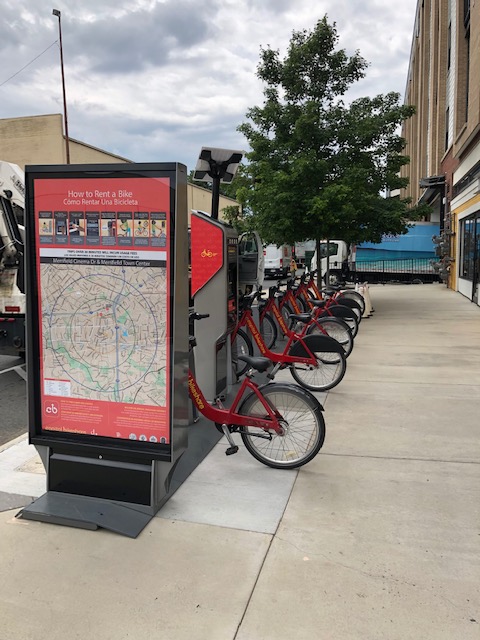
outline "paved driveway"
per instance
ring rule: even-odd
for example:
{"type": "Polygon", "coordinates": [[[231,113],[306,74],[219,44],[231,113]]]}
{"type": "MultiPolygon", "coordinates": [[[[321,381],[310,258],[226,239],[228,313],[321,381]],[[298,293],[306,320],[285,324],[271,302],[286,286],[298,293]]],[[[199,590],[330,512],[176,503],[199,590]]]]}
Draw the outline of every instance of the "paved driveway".
{"type": "Polygon", "coordinates": [[[26,388],[26,381],[15,371],[1,372],[23,363],[21,359],[13,357],[0,355],[0,446],[22,434],[27,431],[26,388]]]}

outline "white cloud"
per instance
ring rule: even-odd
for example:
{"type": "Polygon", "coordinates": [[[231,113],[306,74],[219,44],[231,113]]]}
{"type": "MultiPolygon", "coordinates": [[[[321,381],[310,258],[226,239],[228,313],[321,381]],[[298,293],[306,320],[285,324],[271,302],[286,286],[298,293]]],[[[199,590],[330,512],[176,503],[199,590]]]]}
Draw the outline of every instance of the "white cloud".
{"type": "MultiPolygon", "coordinates": [[[[277,48],[285,54],[293,30],[310,29],[327,13],[329,22],[336,22],[340,43],[350,54],[357,50],[370,63],[366,78],[350,92],[353,97],[404,90],[417,0],[404,0],[400,3],[371,0],[212,0],[206,6],[193,0],[84,0],[72,3],[61,0],[52,5],[36,0],[3,0],[3,22],[0,26],[0,53],[3,62],[0,83],[14,74],[58,38],[58,20],[50,13],[53,6],[61,10],[70,136],[138,161],[180,161],[193,168],[200,147],[204,145],[245,148],[247,142],[235,129],[244,120],[246,109],[262,102],[262,87],[255,74],[261,46],[277,48]]],[[[0,118],[61,112],[62,100],[58,47],[53,47],[0,89],[0,118]]]]}

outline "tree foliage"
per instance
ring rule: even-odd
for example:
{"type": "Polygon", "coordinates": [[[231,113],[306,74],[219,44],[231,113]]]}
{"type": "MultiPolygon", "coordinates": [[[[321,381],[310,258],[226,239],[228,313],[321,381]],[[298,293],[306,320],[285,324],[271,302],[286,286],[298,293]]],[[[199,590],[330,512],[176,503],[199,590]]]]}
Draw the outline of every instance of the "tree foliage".
{"type": "Polygon", "coordinates": [[[380,241],[382,234],[406,233],[409,222],[425,212],[408,208],[409,200],[383,197],[383,193],[406,186],[407,180],[399,177],[400,168],[410,160],[402,153],[406,142],[398,133],[400,123],[414,115],[413,106],[400,106],[398,93],[361,98],[346,105],[343,98],[349,88],[365,76],[367,63],[358,52],[349,57],[343,49],[338,49],[338,37],[335,24],[329,25],[325,16],[311,32],[305,30],[293,33],[286,56],[281,60],[279,52],[268,47],[262,50],[257,74],[264,84],[264,104],[247,110],[247,120],[237,128],[247,137],[251,150],[247,156],[249,163],[244,169],[243,182],[235,194],[252,215],[255,227],[266,242],[289,243],[310,239],[341,238],[349,242],[380,241]]]}

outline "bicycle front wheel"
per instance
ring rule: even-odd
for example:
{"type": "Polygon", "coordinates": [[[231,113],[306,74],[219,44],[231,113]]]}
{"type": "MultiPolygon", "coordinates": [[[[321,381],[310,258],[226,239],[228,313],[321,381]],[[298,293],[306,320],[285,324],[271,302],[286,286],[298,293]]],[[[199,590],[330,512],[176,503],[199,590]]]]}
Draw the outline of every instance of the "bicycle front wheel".
{"type": "Polygon", "coordinates": [[[260,320],[260,333],[262,337],[264,342],[269,350],[273,347],[276,341],[278,333],[276,325],[272,317],[266,312],[260,320]]]}
{"type": "MultiPolygon", "coordinates": [[[[271,407],[277,410],[280,414],[284,433],[280,435],[273,431],[267,432],[256,427],[243,427],[241,438],[246,448],[253,457],[267,466],[280,469],[292,469],[302,466],[314,458],[322,447],[325,437],[325,425],[321,406],[315,397],[305,390],[288,384],[280,383],[271,383],[260,388],[261,393],[271,407]]],[[[252,392],[244,401],[239,409],[240,415],[267,418],[265,408],[256,394],[252,392]]]]}
{"type": "Polygon", "coordinates": [[[291,375],[299,385],[307,389],[313,391],[326,391],[338,385],[345,375],[347,363],[346,358],[344,353],[321,352],[315,352],[316,365],[304,363],[293,363],[290,368],[291,375]]]}
{"type": "Polygon", "coordinates": [[[248,364],[242,360],[238,360],[238,356],[243,355],[253,356],[253,346],[250,339],[242,329],[238,329],[234,339],[232,341],[232,366],[237,378],[241,377],[248,369],[248,364]]]}

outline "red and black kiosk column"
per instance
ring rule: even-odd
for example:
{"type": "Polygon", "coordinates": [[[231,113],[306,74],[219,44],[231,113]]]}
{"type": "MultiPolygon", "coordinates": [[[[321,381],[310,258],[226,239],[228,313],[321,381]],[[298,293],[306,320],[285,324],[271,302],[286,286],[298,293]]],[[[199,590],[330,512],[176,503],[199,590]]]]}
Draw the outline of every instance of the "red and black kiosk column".
{"type": "Polygon", "coordinates": [[[229,336],[235,325],[237,317],[238,291],[238,236],[233,227],[221,221],[213,219],[204,213],[193,210],[191,218],[191,287],[195,312],[202,314],[209,314],[209,318],[196,323],[194,327],[197,345],[195,349],[195,359],[196,377],[206,398],[211,401],[217,396],[226,394],[232,382],[231,347],[229,336]]]}

